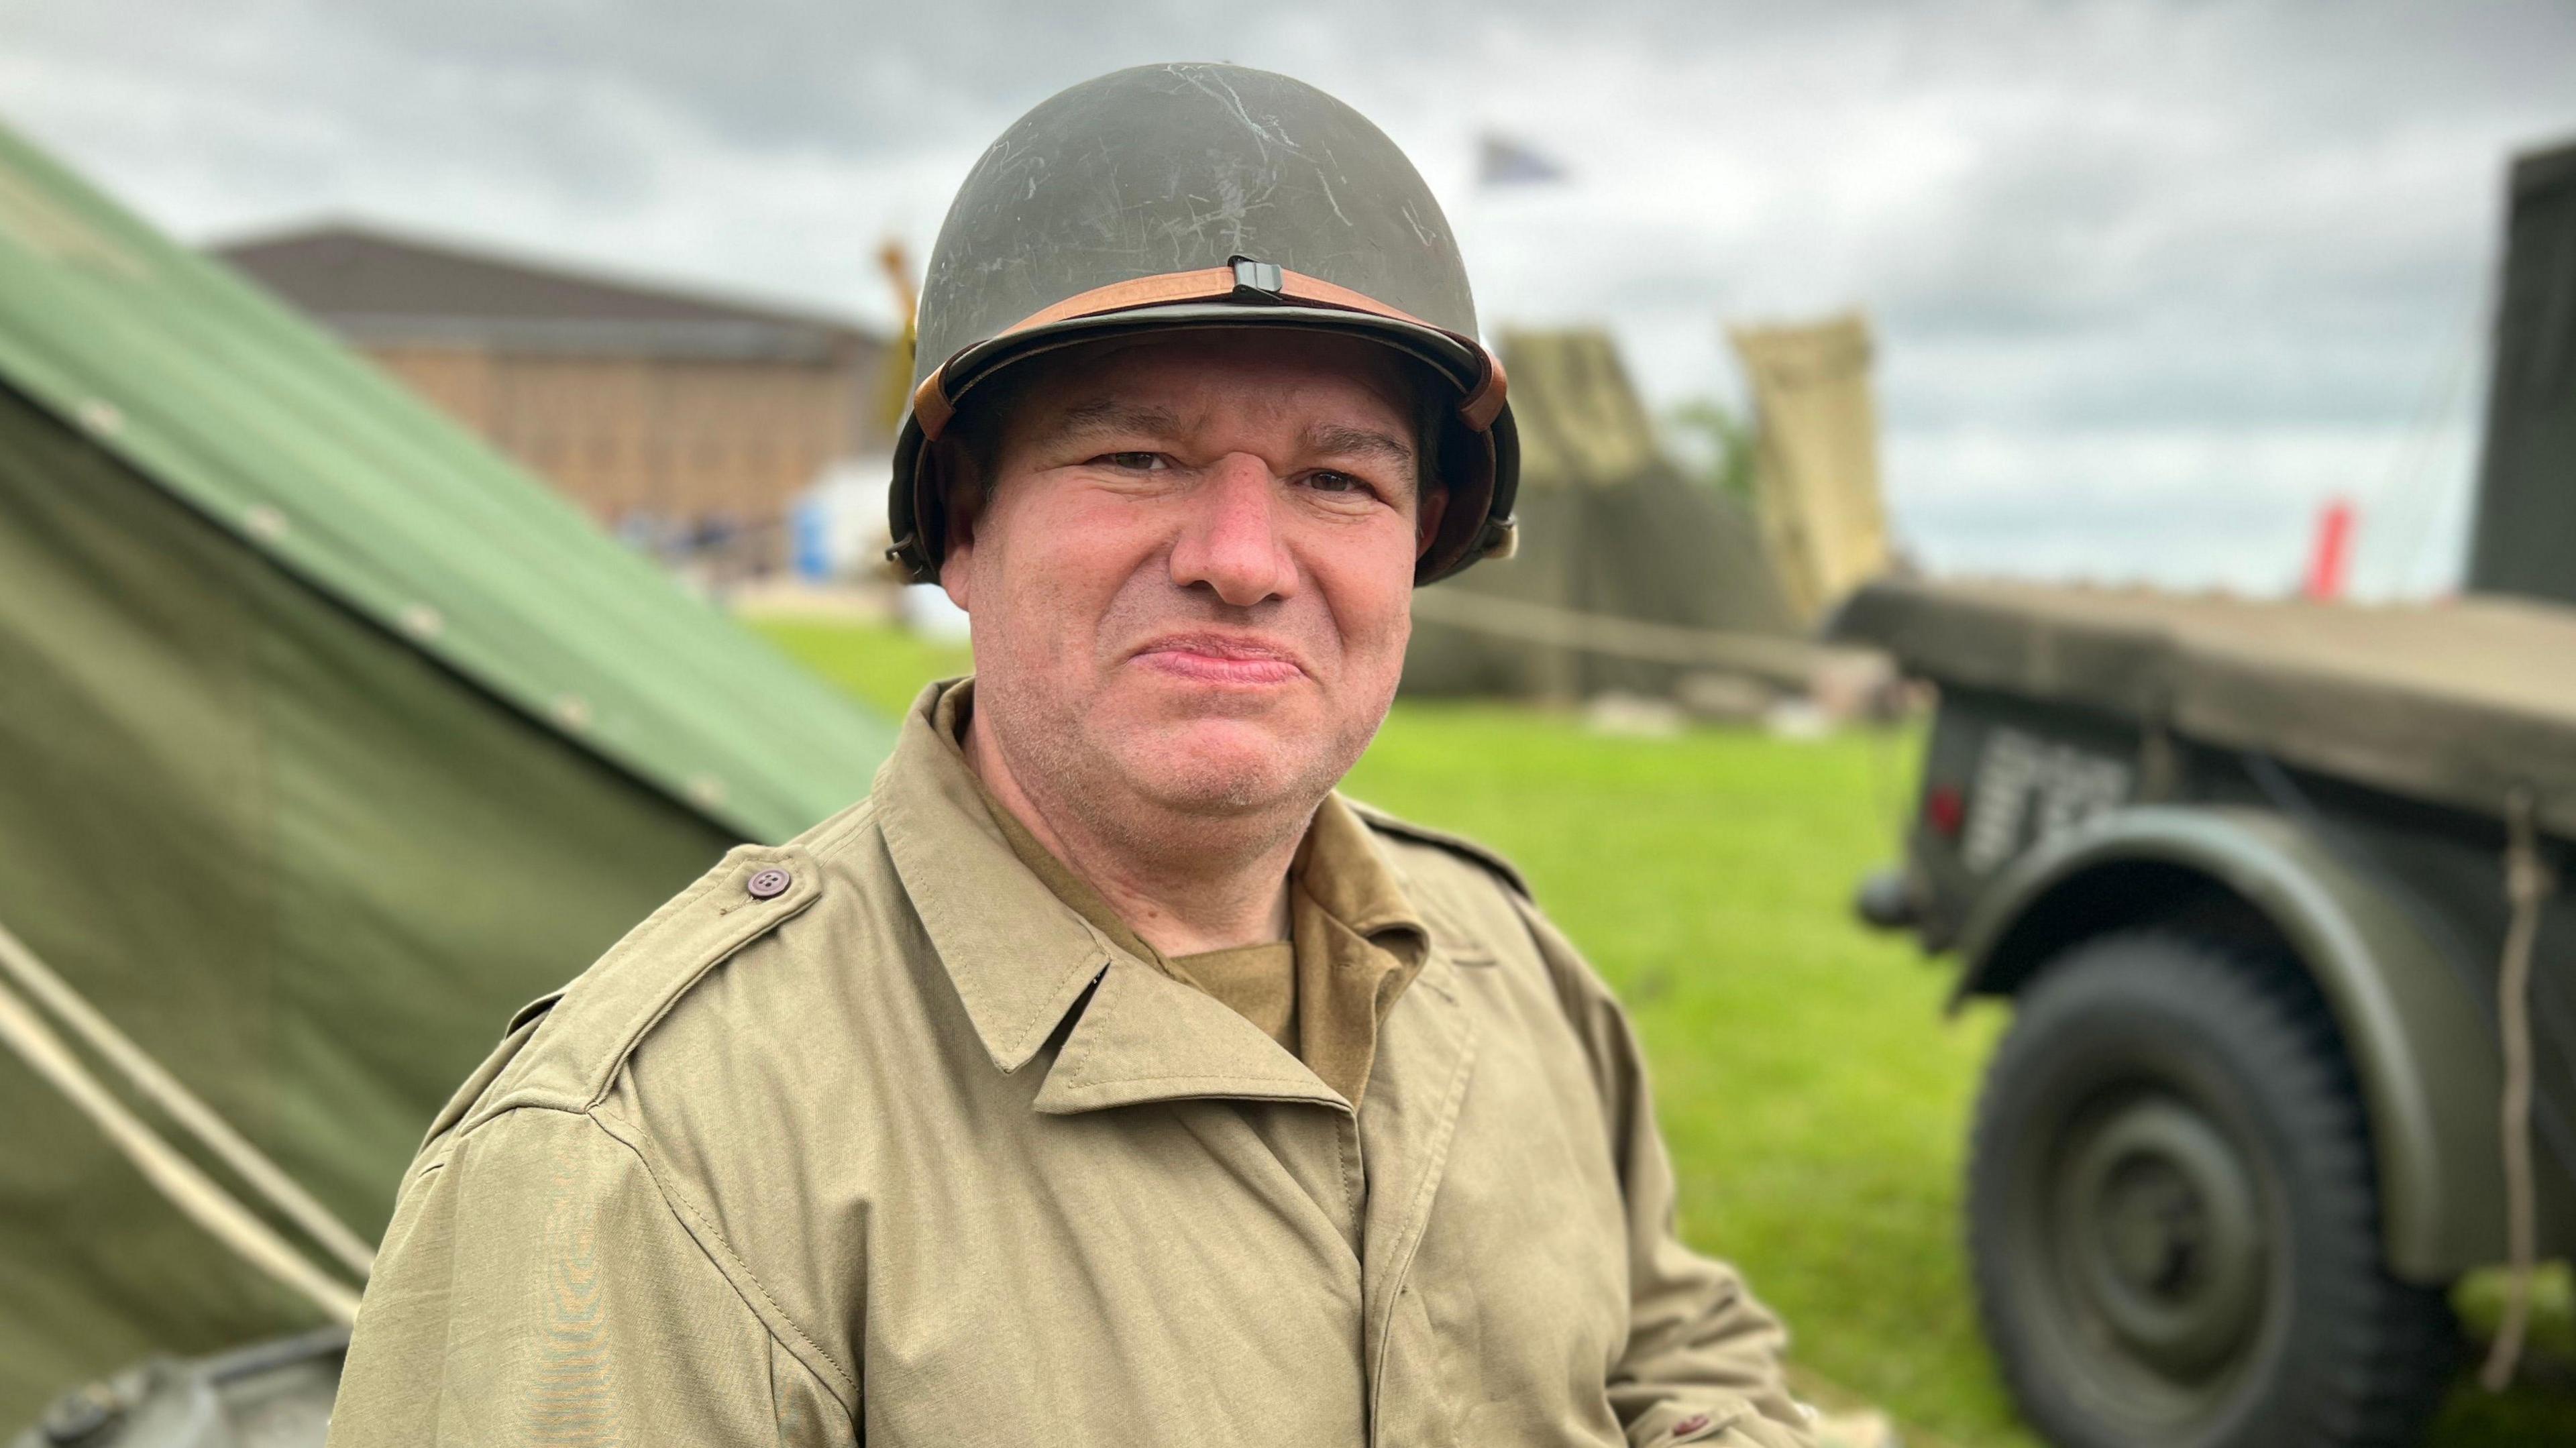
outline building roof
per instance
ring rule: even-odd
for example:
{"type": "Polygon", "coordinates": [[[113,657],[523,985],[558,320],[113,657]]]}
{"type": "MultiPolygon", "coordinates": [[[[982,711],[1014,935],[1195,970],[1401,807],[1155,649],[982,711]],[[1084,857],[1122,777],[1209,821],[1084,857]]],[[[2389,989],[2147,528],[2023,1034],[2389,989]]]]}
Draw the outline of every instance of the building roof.
{"type": "Polygon", "coordinates": [[[368,343],[441,343],[521,350],[827,362],[875,353],[881,341],[842,318],[706,295],[689,289],[608,278],[583,270],[355,224],[331,223],[214,247],[214,254],[344,337],[368,343]]]}
{"type": "Polygon", "coordinates": [[[784,839],[866,792],[892,730],[594,527],[569,503],[308,321],[216,262],[175,244],[0,126],[0,384],[32,400],[283,568],[552,731],[728,829],[753,838],[784,839]]]}

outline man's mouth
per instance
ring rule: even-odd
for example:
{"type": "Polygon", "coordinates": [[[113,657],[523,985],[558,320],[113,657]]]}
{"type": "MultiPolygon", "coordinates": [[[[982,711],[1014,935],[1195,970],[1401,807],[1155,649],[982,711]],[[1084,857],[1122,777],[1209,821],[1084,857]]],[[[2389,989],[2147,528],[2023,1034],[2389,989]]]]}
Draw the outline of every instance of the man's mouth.
{"type": "Polygon", "coordinates": [[[1279,686],[1296,680],[1307,673],[1293,648],[1257,638],[1201,632],[1166,635],[1152,640],[1130,655],[1133,661],[1176,678],[1199,683],[1243,687],[1279,686]]]}

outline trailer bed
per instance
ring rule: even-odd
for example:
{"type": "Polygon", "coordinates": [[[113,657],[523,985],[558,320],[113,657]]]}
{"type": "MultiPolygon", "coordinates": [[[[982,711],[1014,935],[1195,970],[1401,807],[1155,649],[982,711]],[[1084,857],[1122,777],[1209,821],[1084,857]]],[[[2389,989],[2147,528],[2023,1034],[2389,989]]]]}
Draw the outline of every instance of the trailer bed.
{"type": "Polygon", "coordinates": [[[2086,708],[2209,745],[2257,752],[2303,768],[2443,805],[2497,815],[2517,787],[2533,790],[2544,828],[2576,836],[2576,608],[2493,597],[2371,606],[2022,583],[1882,580],[1857,591],[1830,625],[1833,638],[1887,650],[1907,672],[1941,683],[2086,708]]]}

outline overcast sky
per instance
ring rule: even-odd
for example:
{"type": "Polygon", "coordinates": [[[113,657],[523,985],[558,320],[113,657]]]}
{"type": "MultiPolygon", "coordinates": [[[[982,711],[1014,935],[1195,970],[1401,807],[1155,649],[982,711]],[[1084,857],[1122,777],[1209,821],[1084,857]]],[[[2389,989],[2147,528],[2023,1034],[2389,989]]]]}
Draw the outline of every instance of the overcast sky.
{"type": "Polygon", "coordinates": [[[2576,133],[2576,4],[1732,4],[1706,0],[1123,4],[406,0],[0,0],[0,114],[187,239],[221,238],[326,215],[361,218],[885,319],[892,309],[872,254],[889,232],[924,250],[971,158],[1021,110],[1086,75],[1145,60],[1220,58],[1294,73],[1358,105],[1414,155],[1466,240],[1486,325],[1605,320],[1658,402],[1741,391],[1722,322],[1798,319],[1857,304],[1878,323],[1887,493],[1905,545],[1939,568],[2277,589],[2296,577],[2318,505],[2340,494],[2361,507],[2360,587],[2419,593],[2455,579],[2484,384],[2483,340],[2509,153],[2576,133]],[[1479,191],[1474,148],[1483,131],[1501,131],[1562,163],[1564,185],[1479,191]]]}

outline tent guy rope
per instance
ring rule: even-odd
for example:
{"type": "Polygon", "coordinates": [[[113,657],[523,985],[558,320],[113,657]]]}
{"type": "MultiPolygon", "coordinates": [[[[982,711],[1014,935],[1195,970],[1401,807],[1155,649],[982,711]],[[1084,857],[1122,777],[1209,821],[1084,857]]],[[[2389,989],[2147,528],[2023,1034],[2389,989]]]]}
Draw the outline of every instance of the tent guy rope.
{"type": "Polygon", "coordinates": [[[2502,1152],[2507,1194],[2509,1264],[2505,1312],[2480,1376],[2486,1389],[2499,1393],[2512,1382],[2527,1333],[2536,1249],[2536,1209],[2532,1159],[2533,1049],[2529,1000],[2534,951],[2541,908],[2556,888],[2556,878],[2539,851],[2534,794],[2527,788],[2515,791],[2506,810],[2508,840],[2504,863],[2506,892],[2512,911],[2499,971],[2498,999],[2505,1076],[2501,1104],[2502,1152]]]}
{"type": "Polygon", "coordinates": [[[21,988],[53,1010],[148,1096],[185,1126],[288,1216],[364,1277],[373,1252],[287,1175],[88,1005],[5,926],[0,926],[0,966],[10,980],[0,982],[0,1040],[81,1112],[170,1202],[243,1260],[305,1298],[337,1322],[353,1322],[359,1298],[355,1291],[320,1268],[158,1133],[103,1085],[20,992],[21,988]]]}
{"type": "Polygon", "coordinates": [[[1810,682],[1819,658],[1842,651],[1802,639],[1637,620],[1488,595],[1416,590],[1412,603],[1416,618],[1513,639],[1645,661],[1743,672],[1779,683],[1802,686],[1810,682]]]}

